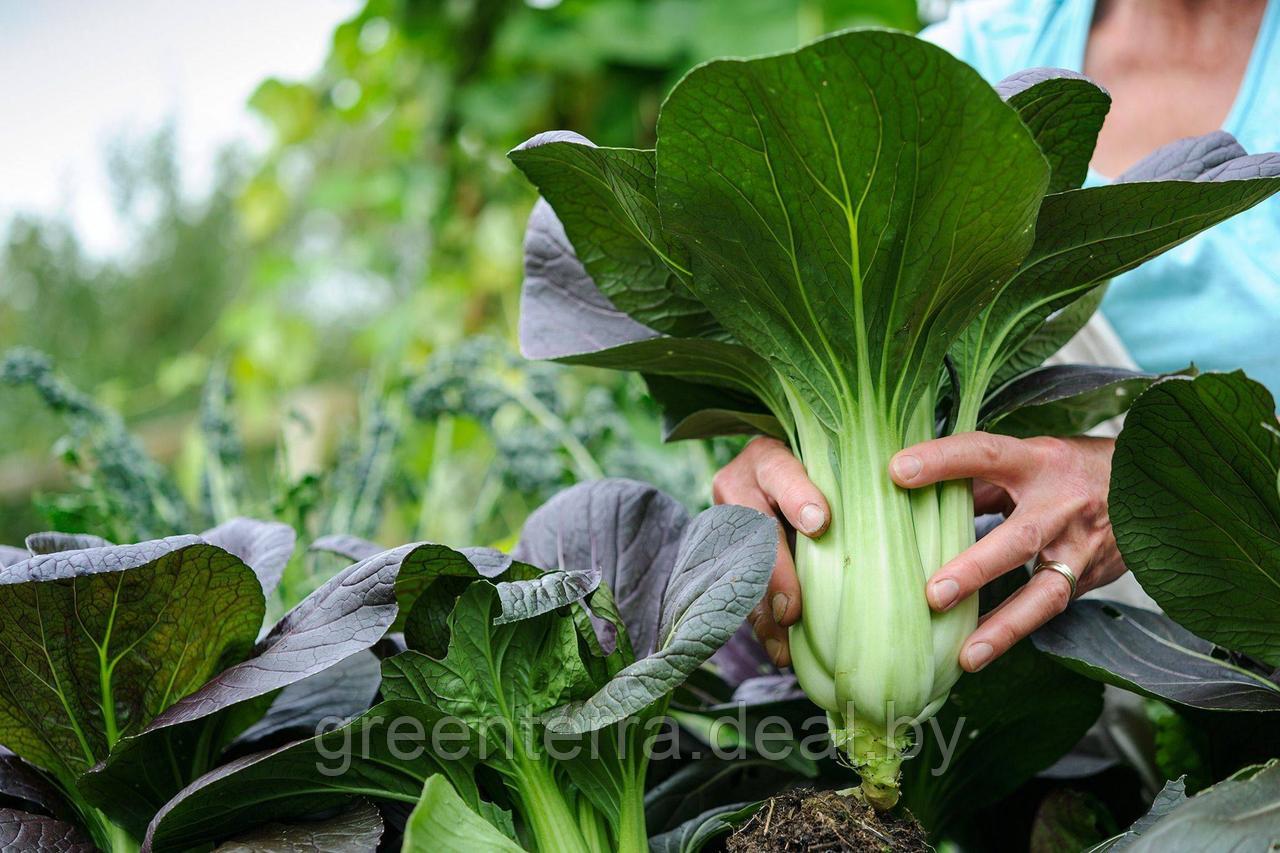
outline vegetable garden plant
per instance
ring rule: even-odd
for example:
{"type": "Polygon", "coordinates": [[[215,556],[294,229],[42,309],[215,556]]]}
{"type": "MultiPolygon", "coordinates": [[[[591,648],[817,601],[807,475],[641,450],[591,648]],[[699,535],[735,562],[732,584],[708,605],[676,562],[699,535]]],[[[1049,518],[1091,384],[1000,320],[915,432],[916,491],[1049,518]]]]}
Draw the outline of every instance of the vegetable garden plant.
{"type": "MultiPolygon", "coordinates": [[[[598,148],[571,134],[544,134],[511,154],[544,194],[529,224],[520,338],[528,356],[642,371],[675,439],[758,431],[789,440],[833,505],[832,531],[798,552],[806,617],[793,632],[795,676],[767,665],[742,624],[764,593],[778,543],[775,522],[743,507],[717,507],[691,517],[676,500],[643,483],[611,478],[572,486],[531,514],[511,552],[420,542],[387,549],[352,535],[325,536],[310,547],[342,556],[344,567],[275,621],[265,615],[297,543],[289,525],[235,518],[205,532],[119,546],[89,534],[37,533],[0,556],[0,848],[24,850],[700,851],[760,811],[764,798],[799,785],[847,788],[852,764],[867,803],[912,814],[933,841],[975,850],[1023,846],[1007,834],[1021,797],[1037,803],[1025,822],[1035,849],[1158,850],[1263,849],[1280,842],[1279,691],[1280,436],[1271,395],[1241,374],[1156,375],[1041,363],[1088,320],[1106,280],[1275,192],[1280,157],[1247,155],[1223,133],[1160,150],[1111,186],[1079,189],[1108,100],[1094,84],[1068,72],[1031,70],[992,88],[943,51],[896,32],[855,30],[778,57],[705,64],[680,83],[661,112],[657,152],[598,148]],[[1084,600],[980,673],[960,677],[955,652],[976,618],[1026,578],[1009,577],[947,616],[930,615],[922,593],[927,574],[974,539],[969,486],[954,483],[910,497],[887,481],[887,459],[903,445],[935,434],[983,428],[1023,435],[1079,433],[1133,404],[1114,456],[1110,513],[1125,562],[1164,613],[1084,600]],[[1082,740],[1103,709],[1101,681],[1140,698],[1157,731],[1156,756],[1127,756],[1138,773],[1088,753],[1082,740]],[[821,705],[819,740],[839,746],[838,762],[789,729],[780,755],[763,747],[770,726],[809,717],[821,705]],[[1120,779],[1134,802],[1105,803],[1082,791],[1120,779]],[[986,808],[998,810],[999,839],[986,835],[986,808]]],[[[142,454],[112,420],[113,445],[142,454]]]]}
{"type": "Polygon", "coordinates": [[[893,452],[941,433],[1039,428],[1047,405],[1081,415],[1059,422],[1076,431],[1119,412],[1146,378],[1112,370],[1039,368],[1088,315],[1101,284],[1280,190],[1280,156],[1249,156],[1224,132],[1175,143],[1152,154],[1108,186],[1080,188],[1110,98],[1077,74],[1048,68],[1021,72],[993,88],[947,52],[904,34],[871,30],[842,33],[777,57],[710,62],[686,75],[661,108],[656,151],[601,148],[570,132],[535,136],[510,155],[544,196],[529,223],[521,343],[529,357],[641,371],[669,416],[672,438],[761,431],[787,439],[832,507],[831,529],[818,539],[799,538],[796,556],[804,613],[789,635],[794,667],[806,694],[829,713],[832,734],[861,776],[864,796],[881,809],[897,802],[903,725],[934,716],[960,674],[957,652],[979,616],[975,597],[942,614],[931,612],[922,593],[924,579],[974,541],[972,487],[959,481],[909,493],[891,482],[886,465],[893,452]]]}

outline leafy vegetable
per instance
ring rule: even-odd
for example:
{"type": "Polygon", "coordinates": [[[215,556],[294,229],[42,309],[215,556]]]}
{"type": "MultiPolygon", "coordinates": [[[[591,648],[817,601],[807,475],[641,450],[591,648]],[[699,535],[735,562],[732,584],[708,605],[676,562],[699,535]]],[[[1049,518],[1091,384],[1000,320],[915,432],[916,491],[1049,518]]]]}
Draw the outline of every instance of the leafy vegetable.
{"type": "MultiPolygon", "coordinates": [[[[717,507],[690,520],[677,503],[648,485],[609,479],[567,489],[531,516],[512,558],[490,549],[457,550],[426,543],[391,550],[365,561],[394,561],[408,649],[383,662],[382,693],[388,700],[340,729],[214,770],[174,798],[151,824],[150,837],[154,851],[183,849],[261,819],[289,820],[360,794],[384,801],[420,803],[407,828],[407,843],[463,845],[466,839],[506,837],[500,804],[510,804],[522,839],[536,850],[645,850],[647,842],[643,796],[652,723],[661,723],[670,693],[734,633],[765,590],[776,547],[775,524],[745,507],[717,507]],[[430,737],[421,758],[409,762],[394,753],[394,720],[407,714],[429,733],[438,722],[462,739],[440,744],[430,737]],[[320,778],[317,756],[339,757],[351,767],[341,776],[320,778]],[[476,781],[494,778],[501,782],[480,797],[476,781]],[[372,745],[372,754],[361,748],[359,734],[372,745]]],[[[358,542],[330,542],[360,554],[368,550],[358,542]]]]}
{"type": "MultiPolygon", "coordinates": [[[[887,461],[902,446],[933,437],[940,419],[951,433],[977,429],[991,392],[1008,387],[1016,405],[1053,402],[1074,429],[1118,411],[1149,378],[1074,373],[1069,393],[1053,371],[1021,381],[1010,368],[1031,369],[1092,309],[1091,292],[1106,281],[1280,190],[1280,156],[1249,157],[1223,134],[1162,149],[1113,186],[1078,189],[1109,99],[1080,75],[1044,69],[1016,75],[993,91],[974,71],[939,49],[900,33],[852,30],[775,57],[709,62],[682,79],[661,109],[656,152],[601,148],[572,133],[542,133],[510,154],[543,195],[528,224],[520,341],[526,356],[644,372],[675,436],[761,431],[785,435],[832,506],[833,522],[821,539],[800,538],[796,559],[804,601],[802,621],[791,630],[792,657],[803,688],[829,714],[833,736],[862,775],[864,794],[882,808],[896,801],[899,762],[908,740],[901,723],[923,722],[939,710],[958,675],[958,647],[975,625],[977,602],[971,598],[945,614],[931,614],[921,589],[929,574],[973,542],[971,490],[962,482],[905,493],[889,480],[887,461]]],[[[994,414],[1012,426],[1015,407],[996,399],[994,414]]]]}
{"type": "Polygon", "coordinates": [[[309,853],[325,850],[376,850],[384,830],[383,822],[378,810],[366,802],[333,817],[297,824],[268,824],[218,845],[215,853],[309,853]]]}
{"type": "Polygon", "coordinates": [[[1164,615],[1113,602],[1086,600],[1078,602],[1034,635],[1035,646],[1058,659],[1069,668],[1105,682],[1144,694],[1194,707],[1216,710],[1280,711],[1280,685],[1265,676],[1215,654],[1215,645],[1194,635],[1164,615]]]}
{"type": "Polygon", "coordinates": [[[1280,667],[1280,629],[1274,617],[1280,605],[1280,436],[1274,400],[1264,387],[1238,372],[1169,380],[1158,384],[1141,396],[1118,440],[1114,456],[1110,507],[1117,543],[1128,567],[1166,613],[1188,630],[1227,649],[1250,655],[1274,667],[1280,667]]]}
{"type": "Polygon", "coordinates": [[[446,853],[450,851],[483,850],[498,853],[521,853],[523,849],[470,808],[458,795],[443,776],[429,777],[422,789],[422,794],[409,819],[401,849],[406,853],[446,853]]]}
{"type": "MultiPolygon", "coordinates": [[[[213,765],[233,738],[265,713],[275,691],[290,687],[371,646],[390,626],[397,611],[392,592],[396,566],[360,564],[337,575],[258,640],[268,594],[293,549],[293,533],[282,525],[239,519],[198,536],[180,536],[133,545],[112,546],[92,537],[45,534],[30,537],[31,556],[0,568],[0,654],[6,676],[0,683],[0,741],[17,755],[6,759],[0,793],[74,820],[102,851],[135,851],[148,822],[169,797],[213,765]],[[31,764],[43,771],[58,790],[33,796],[31,764]]],[[[10,822],[21,839],[38,830],[50,846],[23,849],[59,849],[51,824],[21,816],[10,822]]],[[[330,698],[314,690],[309,695],[322,707],[330,698]]]]}
{"type": "Polygon", "coordinates": [[[1213,849],[1270,850],[1280,843],[1280,765],[1273,761],[1266,766],[1249,768],[1189,798],[1185,797],[1180,782],[1171,782],[1158,796],[1150,811],[1125,833],[1092,849],[1091,853],[1127,851],[1131,853],[1178,853],[1213,849]]]}

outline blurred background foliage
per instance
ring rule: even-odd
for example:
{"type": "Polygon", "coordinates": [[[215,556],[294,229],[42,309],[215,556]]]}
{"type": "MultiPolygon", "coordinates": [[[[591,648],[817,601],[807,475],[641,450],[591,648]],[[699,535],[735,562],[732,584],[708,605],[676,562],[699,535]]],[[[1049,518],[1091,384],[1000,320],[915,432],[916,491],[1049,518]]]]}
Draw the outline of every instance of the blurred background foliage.
{"type": "MultiPolygon", "coordinates": [[[[0,251],[0,350],[16,347],[0,368],[0,539],[9,543],[38,528],[88,529],[122,541],[194,529],[237,514],[274,515],[309,534],[349,532],[395,542],[416,538],[499,544],[517,530],[528,510],[567,483],[604,474],[650,479],[695,506],[706,501],[710,473],[732,453],[733,443],[661,445],[656,414],[633,377],[524,362],[515,351],[523,225],[535,194],[508,164],[504,152],[542,129],[571,128],[604,145],[650,146],[661,98],[686,69],[711,57],[779,51],[845,26],[877,24],[915,30],[920,22],[916,0],[373,0],[334,31],[327,61],[309,81],[265,80],[249,102],[273,133],[266,153],[225,152],[209,193],[186,198],[171,128],[107,150],[116,210],[134,238],[121,257],[92,258],[65,222],[21,216],[11,222],[0,251]]],[[[315,566],[293,567],[297,590],[307,586],[315,566]]]]}

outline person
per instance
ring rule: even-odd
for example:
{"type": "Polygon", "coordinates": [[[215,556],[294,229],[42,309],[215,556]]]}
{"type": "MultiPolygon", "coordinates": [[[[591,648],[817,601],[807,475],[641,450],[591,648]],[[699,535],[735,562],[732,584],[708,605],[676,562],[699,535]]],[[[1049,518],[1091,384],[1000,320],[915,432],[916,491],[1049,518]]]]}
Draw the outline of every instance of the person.
{"type": "MultiPolygon", "coordinates": [[[[1280,0],[960,0],[946,20],[923,31],[922,37],[946,48],[993,83],[1026,67],[1053,66],[1082,72],[1109,91],[1113,102],[1092,157],[1089,184],[1104,183],[1165,143],[1219,129],[1232,133],[1249,152],[1280,151],[1280,0]]],[[[978,432],[949,436],[903,449],[889,463],[893,481],[908,490],[949,479],[974,478],[976,512],[1005,514],[1008,518],[969,549],[947,562],[923,585],[930,608],[942,612],[992,580],[1031,561],[1060,563],[1076,577],[1078,595],[1115,581],[1126,571],[1110,528],[1107,501],[1113,440],[1099,437],[1017,439],[978,432]]],[[[1114,333],[1140,367],[1154,371],[1176,371],[1193,362],[1202,369],[1244,369],[1275,392],[1280,390],[1280,200],[1272,199],[1113,281],[1090,333],[1105,340],[1114,333]]],[[[742,505],[779,515],[802,536],[819,537],[829,525],[829,505],[786,446],[774,438],[756,438],[714,478],[714,501],[742,505]]],[[[981,623],[960,649],[960,666],[977,671],[1065,608],[1073,595],[1070,580],[1058,572],[1041,572],[981,623]]],[[[784,536],[767,596],[750,616],[751,626],[775,664],[788,665],[787,629],[801,617],[800,589],[784,536]]]]}

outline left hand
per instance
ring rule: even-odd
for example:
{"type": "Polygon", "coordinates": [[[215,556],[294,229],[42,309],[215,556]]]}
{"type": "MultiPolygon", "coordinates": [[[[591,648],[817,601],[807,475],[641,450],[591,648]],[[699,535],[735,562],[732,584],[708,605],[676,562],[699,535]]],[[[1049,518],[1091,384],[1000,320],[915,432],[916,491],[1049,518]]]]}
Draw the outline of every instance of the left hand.
{"type": "MultiPolygon", "coordinates": [[[[976,513],[1004,512],[1007,520],[971,547],[945,564],[929,580],[925,590],[930,606],[941,613],[996,578],[1031,561],[1057,560],[1067,565],[1077,578],[1077,595],[1113,581],[1126,571],[1116,545],[1106,508],[1114,440],[1097,438],[1015,438],[973,431],[912,445],[894,456],[889,469],[895,482],[908,489],[954,479],[973,478],[976,513]]],[[[980,621],[960,652],[961,667],[975,673],[1066,608],[1072,597],[1069,581],[1055,571],[1042,571],[980,621]]]]}

